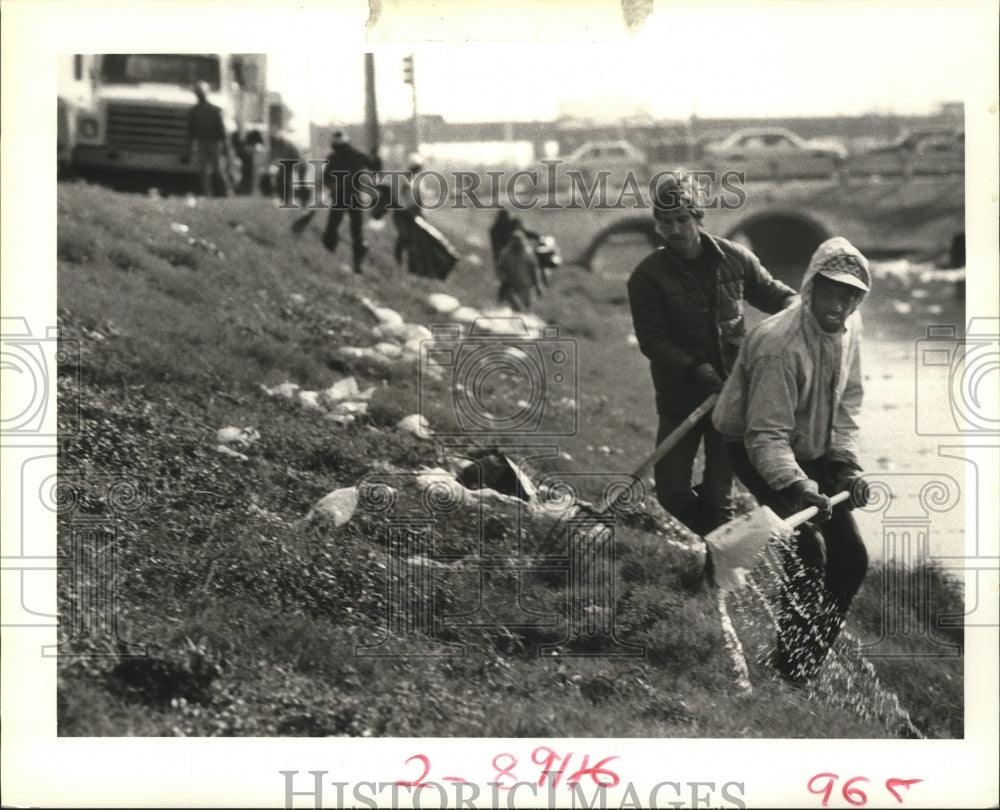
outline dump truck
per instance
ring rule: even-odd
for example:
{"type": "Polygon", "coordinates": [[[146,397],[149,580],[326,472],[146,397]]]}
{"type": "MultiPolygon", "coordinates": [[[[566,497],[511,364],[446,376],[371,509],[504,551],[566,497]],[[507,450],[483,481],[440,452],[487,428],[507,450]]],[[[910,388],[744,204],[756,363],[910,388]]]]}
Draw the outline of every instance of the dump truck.
{"type": "MultiPolygon", "coordinates": [[[[194,183],[198,168],[186,159],[188,113],[196,100],[192,89],[198,80],[207,83],[209,100],[221,109],[236,160],[232,161],[231,175],[238,190],[253,191],[268,168],[271,136],[283,127],[287,109],[278,93],[268,91],[266,54],[101,54],[82,56],[84,79],[90,86],[84,102],[77,99],[67,113],[72,140],[72,168],[84,174],[99,171],[150,172],[190,177],[194,183]]],[[[79,74],[80,57],[74,57],[74,75],[79,74]]]]}

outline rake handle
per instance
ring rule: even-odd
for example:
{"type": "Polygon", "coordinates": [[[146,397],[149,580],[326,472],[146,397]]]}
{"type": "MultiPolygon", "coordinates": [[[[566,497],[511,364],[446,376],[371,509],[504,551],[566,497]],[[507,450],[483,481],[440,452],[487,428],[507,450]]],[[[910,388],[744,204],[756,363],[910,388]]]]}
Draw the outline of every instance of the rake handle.
{"type": "MultiPolygon", "coordinates": [[[[819,512],[819,507],[812,506],[791,515],[784,519],[785,523],[794,528],[809,520],[819,512]]],[[[845,490],[835,495],[830,498],[830,504],[831,508],[844,501],[850,497],[850,490],[845,490]]]]}
{"type": "Polygon", "coordinates": [[[717,393],[713,393],[703,402],[676,428],[667,436],[663,440],[641,464],[633,473],[635,477],[640,479],[645,476],[652,467],[699,421],[711,410],[719,396],[717,393]]]}

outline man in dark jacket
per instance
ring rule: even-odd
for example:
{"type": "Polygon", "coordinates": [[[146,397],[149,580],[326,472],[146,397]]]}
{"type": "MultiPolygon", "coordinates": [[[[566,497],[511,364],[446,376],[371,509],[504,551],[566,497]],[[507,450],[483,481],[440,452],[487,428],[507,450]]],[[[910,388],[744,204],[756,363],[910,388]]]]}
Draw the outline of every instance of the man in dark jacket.
{"type": "MultiPolygon", "coordinates": [[[[378,157],[362,152],[351,145],[345,132],[338,130],[332,134],[332,152],[328,155],[324,178],[324,183],[331,193],[329,216],[323,237],[323,244],[331,253],[335,251],[339,242],[338,232],[344,213],[348,212],[352,245],[353,268],[355,273],[363,273],[363,261],[367,253],[367,246],[364,241],[363,230],[363,211],[361,203],[359,176],[363,171],[379,171],[381,167],[378,157]]],[[[374,181],[368,185],[374,190],[374,181]]]]}
{"type": "MultiPolygon", "coordinates": [[[[641,262],[629,277],[628,290],[635,334],[643,354],[649,358],[659,420],[657,445],[711,394],[719,392],[733,365],[745,332],[743,300],[768,313],[775,313],[795,301],[796,291],[771,276],[749,250],[739,244],[702,232],[700,223],[704,213],[696,204],[690,189],[669,175],[657,188],[652,204],[657,230],[666,243],[641,262]]],[[[707,415],[654,466],[657,497],[663,508],[698,534],[704,534],[732,518],[731,489],[733,474],[725,443],[707,415]],[[692,472],[697,449],[703,438],[705,463],[702,482],[697,493],[692,487],[692,472]]]]}
{"type": "Polygon", "coordinates": [[[207,99],[208,85],[202,81],[198,81],[193,88],[198,102],[190,110],[188,116],[188,132],[186,160],[190,161],[196,157],[203,195],[207,197],[213,196],[213,181],[218,180],[227,195],[233,192],[227,168],[223,168],[222,164],[224,157],[228,162],[230,155],[226,132],[221,109],[207,99]]]}

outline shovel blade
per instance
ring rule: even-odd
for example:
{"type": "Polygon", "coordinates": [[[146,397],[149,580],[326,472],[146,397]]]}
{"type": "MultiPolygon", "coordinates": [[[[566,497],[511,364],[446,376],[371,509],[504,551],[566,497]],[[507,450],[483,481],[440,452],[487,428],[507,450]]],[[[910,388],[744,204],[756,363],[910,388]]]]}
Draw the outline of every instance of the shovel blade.
{"type": "Polygon", "coordinates": [[[787,534],[791,528],[768,507],[764,506],[745,514],[714,530],[704,538],[711,554],[716,584],[722,590],[736,590],[744,585],[746,573],[753,565],[773,534],[787,534]]]}

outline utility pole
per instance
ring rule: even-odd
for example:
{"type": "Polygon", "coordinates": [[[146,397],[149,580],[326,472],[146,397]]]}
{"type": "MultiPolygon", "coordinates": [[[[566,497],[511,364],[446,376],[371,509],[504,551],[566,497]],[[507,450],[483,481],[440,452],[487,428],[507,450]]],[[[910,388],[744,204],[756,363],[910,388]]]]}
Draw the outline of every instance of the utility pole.
{"type": "Polygon", "coordinates": [[[368,146],[373,156],[378,157],[380,145],[380,136],[375,89],[375,75],[374,54],[369,52],[364,54],[365,98],[365,111],[366,131],[368,146]]]}
{"type": "Polygon", "coordinates": [[[419,152],[421,140],[420,126],[417,103],[417,98],[414,67],[414,58],[413,53],[403,57],[403,81],[411,86],[412,108],[412,139],[414,152],[419,152]]]}

